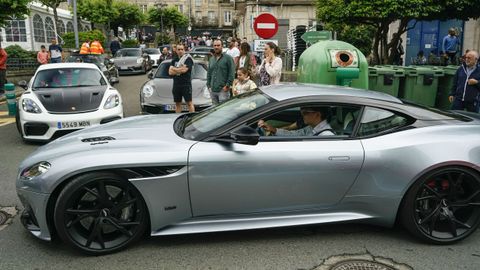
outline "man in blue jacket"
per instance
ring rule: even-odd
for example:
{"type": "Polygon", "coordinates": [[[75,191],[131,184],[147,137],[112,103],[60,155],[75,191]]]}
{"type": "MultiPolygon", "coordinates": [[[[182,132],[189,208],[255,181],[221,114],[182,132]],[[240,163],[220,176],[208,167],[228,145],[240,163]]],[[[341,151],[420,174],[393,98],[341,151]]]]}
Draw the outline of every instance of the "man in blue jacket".
{"type": "Polygon", "coordinates": [[[452,105],[452,110],[465,110],[472,112],[478,112],[478,105],[480,93],[480,68],[478,65],[478,59],[479,57],[478,52],[471,50],[465,55],[465,62],[457,71],[454,77],[452,90],[450,91],[449,101],[454,103],[452,105]]]}
{"type": "Polygon", "coordinates": [[[443,38],[442,44],[442,48],[444,55],[444,57],[448,59],[449,63],[446,64],[458,65],[457,64],[457,51],[460,44],[459,38],[456,36],[456,32],[454,28],[450,28],[449,30],[449,34],[443,38]]]}

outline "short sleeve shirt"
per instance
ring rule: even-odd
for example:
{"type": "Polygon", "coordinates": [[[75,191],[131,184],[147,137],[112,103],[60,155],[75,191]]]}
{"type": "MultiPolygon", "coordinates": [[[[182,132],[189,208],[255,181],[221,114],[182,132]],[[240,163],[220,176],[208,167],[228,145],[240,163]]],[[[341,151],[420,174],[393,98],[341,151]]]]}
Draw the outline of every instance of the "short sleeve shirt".
{"type": "Polygon", "coordinates": [[[62,56],[62,49],[59,45],[55,44],[57,45],[50,45],[49,47],[49,51],[51,55],[51,58],[58,58],[62,56]]]}
{"type": "MultiPolygon", "coordinates": [[[[174,80],[173,87],[188,85],[191,85],[191,79],[192,81],[191,74],[193,66],[193,59],[189,57],[185,62],[185,64],[188,68],[188,70],[186,73],[174,76],[173,77],[173,82],[174,80]]],[[[171,66],[175,67],[176,65],[180,59],[178,58],[174,58],[171,63],[171,66]]]]}

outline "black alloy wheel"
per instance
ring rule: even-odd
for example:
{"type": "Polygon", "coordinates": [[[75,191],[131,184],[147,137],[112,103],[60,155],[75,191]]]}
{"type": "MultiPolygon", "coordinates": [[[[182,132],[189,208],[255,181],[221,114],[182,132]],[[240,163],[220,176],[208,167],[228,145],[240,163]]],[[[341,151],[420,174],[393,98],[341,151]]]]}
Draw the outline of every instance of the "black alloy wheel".
{"type": "Polygon", "coordinates": [[[402,212],[402,220],[406,228],[415,235],[428,242],[438,244],[449,244],[464,239],[476,230],[480,223],[480,177],[478,173],[462,167],[448,167],[433,172],[418,180],[406,195],[402,212]]]}
{"type": "Polygon", "coordinates": [[[113,173],[103,172],[90,173],[79,176],[67,184],[60,194],[56,203],[54,218],[55,225],[60,238],[69,245],[88,254],[101,255],[118,251],[141,238],[145,233],[149,220],[146,206],[141,195],[129,182],[113,173]]]}

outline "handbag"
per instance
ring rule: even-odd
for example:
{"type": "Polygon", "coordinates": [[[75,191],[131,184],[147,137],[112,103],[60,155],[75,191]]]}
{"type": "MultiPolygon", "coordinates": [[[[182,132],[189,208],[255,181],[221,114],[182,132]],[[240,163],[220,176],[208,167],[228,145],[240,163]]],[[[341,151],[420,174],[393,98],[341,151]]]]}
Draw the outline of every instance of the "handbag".
{"type": "Polygon", "coordinates": [[[260,76],[260,85],[263,86],[270,85],[271,76],[270,76],[266,70],[265,65],[265,60],[261,66],[259,74],[260,76]]]}

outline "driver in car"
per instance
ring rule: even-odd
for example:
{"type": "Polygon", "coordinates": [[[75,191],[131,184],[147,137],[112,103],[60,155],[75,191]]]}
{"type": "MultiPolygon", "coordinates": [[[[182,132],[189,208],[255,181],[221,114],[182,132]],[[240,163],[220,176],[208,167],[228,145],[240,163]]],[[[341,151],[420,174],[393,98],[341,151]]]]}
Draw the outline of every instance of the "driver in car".
{"type": "Polygon", "coordinates": [[[328,112],[328,107],[302,107],[300,111],[304,122],[306,126],[303,128],[295,130],[288,130],[274,127],[267,123],[263,120],[259,120],[258,125],[261,128],[270,133],[270,135],[277,136],[330,136],[335,135],[334,131],[331,127],[327,120],[328,112]]]}

